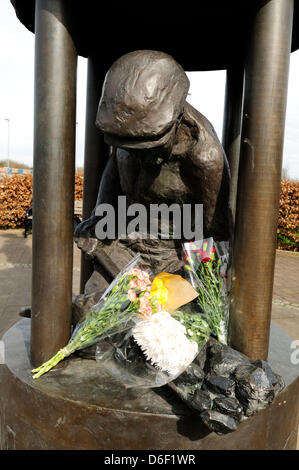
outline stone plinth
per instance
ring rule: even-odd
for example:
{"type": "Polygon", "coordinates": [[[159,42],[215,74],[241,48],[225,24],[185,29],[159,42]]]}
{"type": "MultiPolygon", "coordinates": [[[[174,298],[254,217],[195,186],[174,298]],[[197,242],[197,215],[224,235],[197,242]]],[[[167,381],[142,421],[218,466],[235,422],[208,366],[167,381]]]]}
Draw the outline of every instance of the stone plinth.
{"type": "Polygon", "coordinates": [[[299,407],[299,389],[298,366],[292,365],[290,361],[291,350],[289,338],[278,327],[272,327],[270,362],[275,371],[283,376],[287,386],[285,390],[277,396],[271,406],[241,423],[235,432],[222,436],[210,432],[204,425],[172,392],[168,387],[154,390],[126,390],[104,372],[99,364],[92,360],[74,358],[66,360],[61,367],[36,380],[32,380],[31,367],[28,354],[30,337],[30,319],[22,319],[5,334],[5,364],[0,366],[0,416],[1,422],[0,449],[100,449],[111,450],[122,449],[127,450],[180,449],[184,450],[215,449],[296,449],[299,407]]]}

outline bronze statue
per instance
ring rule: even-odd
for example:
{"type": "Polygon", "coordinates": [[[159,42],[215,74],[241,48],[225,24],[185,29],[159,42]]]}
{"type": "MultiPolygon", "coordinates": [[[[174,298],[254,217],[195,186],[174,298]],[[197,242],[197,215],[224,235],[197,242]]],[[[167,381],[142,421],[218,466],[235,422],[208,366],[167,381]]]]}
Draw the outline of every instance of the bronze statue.
{"type": "MultiPolygon", "coordinates": [[[[107,202],[117,209],[117,197],[125,194],[128,204],[139,202],[147,207],[151,204],[203,204],[203,232],[205,237],[213,236],[217,240],[229,240],[231,230],[231,217],[228,203],[229,183],[229,168],[224,151],[211,124],[202,114],[186,102],[189,85],[189,80],[183,69],[172,57],[162,52],[146,50],[140,50],[123,55],[113,64],[106,76],[96,118],[96,125],[104,135],[105,141],[110,147],[110,156],[101,181],[96,206],[107,202]]],[[[81,223],[77,228],[75,234],[78,246],[95,261],[95,271],[86,285],[85,294],[102,290],[109,284],[113,275],[127,263],[137,252],[141,253],[144,263],[150,267],[154,274],[162,271],[179,272],[183,264],[181,253],[181,240],[145,239],[136,239],[96,240],[95,227],[98,220],[94,210],[89,219],[81,223]]]]}

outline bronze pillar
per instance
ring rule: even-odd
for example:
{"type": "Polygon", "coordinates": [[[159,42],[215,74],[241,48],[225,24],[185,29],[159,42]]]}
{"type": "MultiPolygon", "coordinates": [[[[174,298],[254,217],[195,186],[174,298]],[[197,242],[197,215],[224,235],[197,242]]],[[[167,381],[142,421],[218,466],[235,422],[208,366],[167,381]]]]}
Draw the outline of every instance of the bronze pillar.
{"type": "Polygon", "coordinates": [[[66,3],[62,0],[36,0],[35,19],[35,98],[34,143],[33,245],[32,282],[31,360],[33,364],[38,365],[46,360],[67,343],[70,333],[72,286],[73,249],[74,174],[75,170],[75,121],[76,99],[76,78],[77,56],[75,47],[68,29],[69,14],[66,3]]]}
{"type": "Polygon", "coordinates": [[[236,201],[237,191],[239,160],[241,136],[242,120],[243,95],[244,81],[244,66],[243,62],[233,65],[227,70],[226,77],[225,102],[223,126],[222,143],[228,159],[231,174],[230,193],[229,199],[234,221],[235,219],[236,201]]]}
{"type": "MultiPolygon", "coordinates": [[[[88,62],[87,87],[86,116],[85,139],[84,162],[84,179],[83,202],[83,220],[88,219],[96,203],[98,190],[103,170],[107,161],[107,147],[104,142],[103,135],[95,126],[97,110],[102,91],[102,87],[106,71],[106,67],[101,60],[94,57],[89,57],[88,62]]],[[[93,272],[93,266],[91,261],[85,258],[82,252],[81,259],[80,293],[84,293],[85,284],[93,272]]]]}
{"type": "Polygon", "coordinates": [[[253,358],[267,359],[268,350],[276,243],[276,236],[279,202],[282,158],[290,51],[292,31],[293,9],[293,0],[265,0],[259,2],[252,27],[251,36],[245,67],[245,91],[236,216],[236,223],[234,247],[233,300],[230,319],[230,342],[232,346],[253,358]]]}

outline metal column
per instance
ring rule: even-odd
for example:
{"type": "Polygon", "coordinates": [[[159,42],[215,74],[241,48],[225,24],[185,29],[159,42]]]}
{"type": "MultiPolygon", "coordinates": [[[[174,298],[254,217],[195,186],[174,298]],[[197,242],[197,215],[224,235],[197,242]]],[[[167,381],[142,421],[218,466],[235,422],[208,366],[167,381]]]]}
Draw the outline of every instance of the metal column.
{"type": "Polygon", "coordinates": [[[253,358],[267,359],[269,338],[276,244],[276,236],[279,202],[282,158],[288,78],[293,15],[293,0],[265,0],[259,2],[252,28],[249,49],[245,66],[245,92],[239,174],[234,251],[233,298],[230,321],[230,345],[253,358]]]}
{"type": "MultiPolygon", "coordinates": [[[[102,91],[102,87],[106,71],[106,68],[101,59],[93,56],[88,59],[87,91],[86,114],[85,141],[84,166],[84,180],[83,203],[83,220],[88,219],[95,206],[97,198],[98,190],[102,174],[107,161],[107,147],[104,142],[103,135],[95,125],[97,110],[102,91]]],[[[93,271],[92,261],[86,259],[82,252],[81,259],[81,267],[80,292],[83,293],[85,285],[93,271]]]]}
{"type": "Polygon", "coordinates": [[[75,121],[76,99],[76,78],[77,56],[75,47],[69,31],[67,4],[62,0],[36,0],[35,17],[35,108],[34,141],[33,246],[32,279],[31,360],[34,365],[38,365],[48,359],[68,342],[70,334],[72,285],[73,249],[74,176],[75,168],[75,121]]]}
{"type": "Polygon", "coordinates": [[[244,64],[241,62],[232,66],[227,70],[226,79],[225,102],[223,126],[222,144],[225,150],[228,160],[231,174],[230,193],[229,200],[234,222],[235,220],[236,202],[239,162],[242,121],[243,94],[244,84],[244,64]]]}

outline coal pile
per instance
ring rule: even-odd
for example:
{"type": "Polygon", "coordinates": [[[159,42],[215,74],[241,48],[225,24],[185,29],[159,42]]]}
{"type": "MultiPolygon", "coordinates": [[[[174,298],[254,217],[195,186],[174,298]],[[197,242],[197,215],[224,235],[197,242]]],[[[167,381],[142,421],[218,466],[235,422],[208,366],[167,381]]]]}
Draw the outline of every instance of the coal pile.
{"type": "Polygon", "coordinates": [[[192,364],[173,382],[169,385],[180,397],[202,420],[209,429],[218,434],[225,434],[236,430],[240,422],[270,405],[275,397],[285,386],[283,379],[273,371],[268,363],[262,360],[252,361],[246,356],[233,349],[211,338],[192,364]]]}

